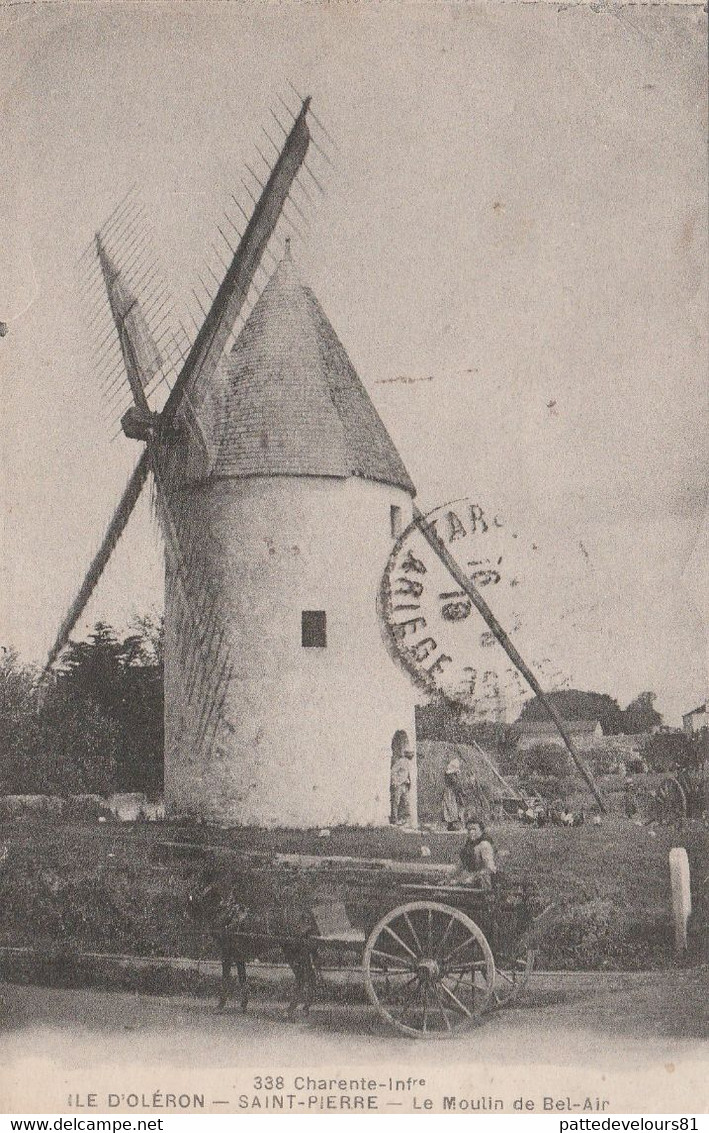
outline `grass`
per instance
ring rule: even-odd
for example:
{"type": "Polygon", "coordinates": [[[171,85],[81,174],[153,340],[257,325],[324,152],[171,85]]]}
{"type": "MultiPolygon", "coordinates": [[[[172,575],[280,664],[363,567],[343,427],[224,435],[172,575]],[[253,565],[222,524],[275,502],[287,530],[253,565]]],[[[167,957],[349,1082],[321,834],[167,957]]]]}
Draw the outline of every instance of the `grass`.
{"type": "MultiPolygon", "coordinates": [[[[187,916],[186,901],[190,875],[211,852],[230,862],[232,850],[239,856],[282,853],[381,858],[413,863],[449,863],[457,860],[462,836],[436,832],[406,833],[398,829],[334,828],[326,839],[316,831],[237,829],[178,824],[85,824],[24,818],[4,822],[0,838],[9,850],[0,874],[0,905],[3,909],[0,945],[40,948],[55,966],[61,956],[92,952],[201,958],[214,955],[213,944],[187,916]]],[[[545,967],[634,969],[672,965],[668,853],[674,844],[687,847],[692,873],[697,924],[707,923],[701,883],[709,873],[707,826],[696,821],[675,829],[639,827],[620,817],[609,817],[598,827],[589,824],[570,830],[553,827],[538,829],[507,822],[490,829],[504,871],[514,879],[531,878],[538,884],[543,903],[555,902],[556,910],[541,939],[542,962],[545,967]]]]}

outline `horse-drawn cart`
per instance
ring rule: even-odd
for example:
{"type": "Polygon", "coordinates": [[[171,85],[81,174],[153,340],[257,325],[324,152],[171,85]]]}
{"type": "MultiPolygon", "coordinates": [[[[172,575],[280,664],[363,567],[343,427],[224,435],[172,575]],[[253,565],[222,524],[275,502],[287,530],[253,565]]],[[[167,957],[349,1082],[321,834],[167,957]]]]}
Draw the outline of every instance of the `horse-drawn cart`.
{"type": "Polygon", "coordinates": [[[449,1037],[472,1025],[487,1010],[512,1003],[529,979],[535,956],[528,942],[535,909],[528,887],[501,882],[490,890],[451,882],[449,867],[387,861],[278,855],[267,862],[243,864],[238,861],[211,863],[202,874],[191,898],[194,914],[203,917],[220,943],[224,977],[222,1004],[229,994],[231,965],[237,965],[243,1008],[247,1003],[246,961],[280,950],[295,973],[296,987],[290,1011],[301,1001],[308,1011],[318,978],[326,968],[361,969],[367,996],[384,1020],[398,1031],[417,1038],[449,1037]]]}

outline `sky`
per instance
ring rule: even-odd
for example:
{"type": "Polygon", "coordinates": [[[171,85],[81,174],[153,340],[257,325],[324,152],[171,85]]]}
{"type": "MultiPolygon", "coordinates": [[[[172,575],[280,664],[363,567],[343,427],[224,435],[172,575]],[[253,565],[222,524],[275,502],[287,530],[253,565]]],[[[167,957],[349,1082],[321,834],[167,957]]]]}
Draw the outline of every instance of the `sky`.
{"type": "MultiPolygon", "coordinates": [[[[0,317],[10,328],[0,341],[2,508],[0,639],[36,662],[45,656],[139,453],[135,443],[115,434],[93,367],[78,259],[97,228],[134,183],[139,187],[178,310],[197,309],[190,293],[230,191],[248,205],[239,183],[277,113],[306,93],[336,147],[314,126],[335,167],[311,154],[325,196],[311,185],[310,230],[292,249],[302,277],[317,294],[408,467],[423,511],[464,496],[501,511],[545,547],[550,589],[573,590],[581,547],[593,577],[593,600],[579,590],[585,630],[564,650],[565,675],[577,686],[615,695],[623,705],[646,688],[658,693],[658,707],[672,723],[707,697],[708,492],[705,15],[699,5],[602,7],[531,4],[374,4],[15,4],[0,8],[4,155],[0,186],[0,317]]],[[[161,602],[161,554],[146,492],[78,630],[104,617],[119,626],[161,602]]]]}

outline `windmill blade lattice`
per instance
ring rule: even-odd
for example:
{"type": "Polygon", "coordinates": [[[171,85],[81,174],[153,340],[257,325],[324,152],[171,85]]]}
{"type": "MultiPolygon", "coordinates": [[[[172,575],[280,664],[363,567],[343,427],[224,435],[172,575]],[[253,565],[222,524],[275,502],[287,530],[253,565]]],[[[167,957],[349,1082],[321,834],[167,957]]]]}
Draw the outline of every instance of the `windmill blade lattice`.
{"type": "Polygon", "coordinates": [[[157,435],[158,415],[151,412],[146,392],[163,363],[158,345],[153,338],[138,297],[127,280],[125,271],[109,257],[99,233],[96,238],[96,250],[133,402],[122,418],[123,431],[129,436],[146,442],[146,453],[154,484],[153,503],[164,541],[166,566],[177,603],[181,648],[189,650],[191,662],[183,696],[198,723],[196,740],[197,754],[210,735],[212,725],[218,721],[231,672],[228,654],[219,631],[220,614],[197,552],[197,542],[177,497],[165,475],[166,444],[157,435]]]}
{"type": "MultiPolygon", "coordinates": [[[[310,100],[306,99],[288,135],[278,158],[255,205],[228,269],[216,293],[162,414],[163,422],[169,425],[175,422],[180,410],[195,417],[194,407],[201,401],[205,388],[209,386],[248,296],[249,291],[296,177],[303,164],[310,140],[307,116],[310,100]]],[[[199,430],[199,420],[192,422],[199,430]]],[[[208,456],[208,444],[203,437],[208,456]]]]}
{"type": "Polygon", "coordinates": [[[79,264],[88,273],[82,289],[91,312],[88,325],[94,359],[94,378],[98,381],[106,408],[104,418],[115,440],[117,424],[128,407],[141,397],[140,383],[145,400],[153,400],[153,394],[164,384],[172,389],[189,347],[189,340],[174,313],[172,297],[156,253],[148,213],[134,189],[118,211],[102,225],[79,264]],[[126,346],[136,357],[136,366],[127,361],[126,346]]]}
{"type": "Polygon", "coordinates": [[[184,332],[176,334],[170,323],[170,300],[151,252],[145,212],[132,190],[95,236],[93,277],[89,280],[90,322],[97,341],[98,374],[112,413],[119,413],[125,435],[146,442],[145,450],[127,486],[105,538],[64,621],[47,660],[45,675],[54,665],[87,604],[130,517],[149,470],[153,472],[153,503],[165,544],[166,576],[176,608],[176,633],[181,671],[186,674],[186,686],[181,691],[197,722],[195,755],[212,740],[223,717],[224,702],[233,670],[224,631],[225,615],[205,566],[200,525],[192,517],[183,493],[190,464],[190,449],[200,445],[206,459],[201,472],[208,472],[210,453],[205,432],[205,409],[227,344],[244,309],[269,242],[281,218],[309,148],[310,132],[307,121],[310,99],[304,100],[264,184],[251,172],[261,189],[250,216],[243,210],[246,224],[236,247],[220,232],[233,257],[221,279],[211,271],[217,289],[213,297],[203,282],[208,304],[204,319],[191,346],[184,332]],[[172,368],[177,374],[161,413],[151,410],[149,397],[172,368]]]}

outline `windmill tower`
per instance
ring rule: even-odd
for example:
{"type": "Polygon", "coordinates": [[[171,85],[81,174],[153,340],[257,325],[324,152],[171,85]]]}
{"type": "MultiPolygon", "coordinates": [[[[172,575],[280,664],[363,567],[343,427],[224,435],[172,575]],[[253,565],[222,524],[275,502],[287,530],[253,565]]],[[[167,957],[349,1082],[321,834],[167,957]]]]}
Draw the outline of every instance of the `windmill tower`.
{"type": "Polygon", "coordinates": [[[288,251],[259,299],[223,367],[224,395],[209,448],[214,454],[211,469],[181,489],[179,506],[190,516],[192,544],[200,547],[201,569],[215,583],[227,649],[234,664],[219,725],[207,751],[199,751],[199,721],[181,697],[192,655],[180,645],[181,619],[169,574],[166,598],[166,797],[176,810],[234,822],[267,825],[384,824],[389,814],[389,771],[393,733],[402,728],[414,739],[413,688],[387,655],[375,602],[383,567],[401,525],[411,522],[413,485],[392,442],[319,303],[302,282],[288,251]]]}
{"type": "Polygon", "coordinates": [[[127,273],[111,256],[100,233],[94,243],[133,403],[121,420],[125,435],[146,445],[100,549],[49,653],[48,668],[57,660],[100,577],[150,472],[154,485],[154,501],[165,544],[165,795],[169,811],[226,823],[304,827],[340,824],[384,824],[388,819],[392,736],[403,728],[413,746],[415,691],[388,655],[376,607],[381,574],[396,537],[411,520],[414,487],[389,436],[319,303],[299,278],[288,248],[229,353],[225,349],[256,271],[309,148],[308,99],[291,128],[212,303],[161,413],[151,410],[149,391],[162,359],[127,273]]]}

